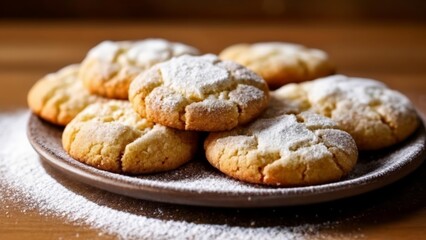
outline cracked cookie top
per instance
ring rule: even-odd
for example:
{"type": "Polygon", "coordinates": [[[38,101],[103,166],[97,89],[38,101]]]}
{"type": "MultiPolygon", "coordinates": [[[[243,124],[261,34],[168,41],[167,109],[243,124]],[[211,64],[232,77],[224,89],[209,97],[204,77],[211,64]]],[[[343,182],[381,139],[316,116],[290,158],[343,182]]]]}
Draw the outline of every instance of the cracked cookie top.
{"type": "Polygon", "coordinates": [[[224,173],[234,178],[251,183],[285,186],[297,186],[317,184],[335,181],[348,174],[353,168],[357,160],[358,153],[356,145],[352,137],[347,133],[338,129],[337,125],[332,120],[311,112],[303,112],[299,114],[285,114],[273,117],[259,118],[245,127],[239,127],[230,131],[209,134],[204,144],[208,161],[215,167],[224,173]]]}
{"type": "Polygon", "coordinates": [[[316,49],[307,48],[301,45],[281,42],[262,42],[264,43],[246,44],[239,44],[233,45],[223,50],[219,56],[223,59],[235,61],[249,68],[264,78],[271,88],[277,88],[291,82],[298,82],[310,80],[332,74],[335,70],[329,59],[327,54],[323,51],[316,49]]]}
{"type": "Polygon", "coordinates": [[[408,137],[419,125],[419,121],[415,110],[409,99],[400,93],[390,89],[384,83],[369,79],[348,77],[341,75],[340,74],[297,85],[291,84],[283,87],[273,92],[276,97],[285,101],[296,101],[303,102],[305,106],[300,109],[302,110],[310,109],[318,113],[331,118],[335,121],[341,129],[346,131],[352,135],[360,150],[370,150],[383,148],[392,145],[401,141],[408,137]]]}
{"type": "Polygon", "coordinates": [[[84,83],[85,87],[95,94],[110,98],[123,99],[127,99],[128,95],[128,88],[130,83],[137,74],[148,69],[156,64],[170,59],[173,57],[187,54],[194,55],[199,55],[198,50],[190,46],[181,43],[171,42],[161,39],[147,39],[139,41],[120,41],[116,42],[110,41],[106,41],[102,42],[89,51],[82,63],[82,67],[80,71],[80,76],[84,83]]]}
{"type": "Polygon", "coordinates": [[[269,91],[267,85],[263,79],[248,69],[236,63],[229,61],[221,61],[214,55],[209,54],[202,56],[181,56],[155,66],[138,76],[132,83],[129,89],[129,98],[136,112],[150,120],[173,128],[202,131],[215,131],[228,130],[250,121],[260,114],[267,106],[269,99],[269,91]]]}
{"type": "Polygon", "coordinates": [[[89,106],[75,117],[65,128],[62,138],[62,143],[64,148],[70,156],[82,162],[100,169],[118,173],[135,174],[151,173],[175,169],[188,161],[192,158],[197,147],[197,134],[193,132],[175,130],[149,121],[143,118],[134,112],[129,102],[116,100],[110,100],[104,103],[96,103],[89,106]]]}
{"type": "Polygon", "coordinates": [[[90,94],[83,86],[81,82],[78,78],[79,65],[75,64],[63,68],[55,73],[48,74],[37,82],[31,89],[28,94],[27,99],[28,105],[33,112],[45,120],[58,125],[64,126],[70,122],[73,118],[89,104],[105,100],[101,98],[90,94]]]}

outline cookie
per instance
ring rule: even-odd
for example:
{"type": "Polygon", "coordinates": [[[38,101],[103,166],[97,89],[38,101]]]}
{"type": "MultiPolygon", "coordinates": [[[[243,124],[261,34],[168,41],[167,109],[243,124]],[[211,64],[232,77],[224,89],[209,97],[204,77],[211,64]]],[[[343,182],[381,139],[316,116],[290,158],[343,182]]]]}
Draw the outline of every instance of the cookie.
{"type": "Polygon", "coordinates": [[[197,133],[181,131],[150,122],[136,114],[128,101],[111,100],[105,103],[96,103],[89,106],[75,117],[66,127],[63,133],[62,140],[63,147],[69,155],[77,160],[102,170],[119,173],[134,174],[138,174],[151,173],[170,170],[174,169],[189,161],[193,157],[197,147],[197,133]]]}
{"type": "Polygon", "coordinates": [[[83,87],[82,83],[78,77],[79,65],[71,65],[64,68],[55,73],[49,74],[38,81],[30,90],[27,97],[27,101],[30,109],[37,115],[46,120],[54,124],[64,126],[70,122],[75,116],[87,106],[92,103],[103,101],[102,98],[92,95],[83,87]]]}
{"type": "Polygon", "coordinates": [[[311,105],[304,96],[299,95],[304,92],[295,90],[298,85],[294,84],[289,84],[287,88],[282,88],[280,92],[274,91],[270,91],[270,101],[268,106],[261,116],[263,118],[267,118],[274,117],[286,114],[297,114],[309,110],[311,105]]]}
{"type": "Polygon", "coordinates": [[[210,133],[204,144],[207,159],[214,167],[229,176],[250,183],[284,186],[301,186],[325,183],[338,180],[349,173],[356,164],[358,153],[356,145],[352,137],[347,133],[338,129],[336,124],[332,120],[311,112],[303,112],[299,114],[288,114],[272,117],[263,116],[246,126],[237,128],[226,132],[210,133]]]}
{"type": "Polygon", "coordinates": [[[90,92],[104,97],[118,99],[128,99],[128,88],[130,83],[139,73],[148,69],[156,64],[167,60],[173,57],[187,54],[198,55],[198,50],[190,46],[180,43],[171,42],[161,39],[148,39],[139,41],[120,41],[116,42],[110,41],[104,41],[89,51],[82,63],[79,76],[83,81],[85,86],[90,92]]]}
{"type": "Polygon", "coordinates": [[[252,71],[232,61],[221,61],[214,55],[209,54],[202,56],[182,56],[157,65],[137,77],[132,83],[129,90],[129,98],[136,112],[150,120],[167,126],[179,129],[203,131],[217,131],[228,130],[252,120],[260,114],[267,106],[269,99],[269,92],[266,82],[252,71]]]}
{"type": "Polygon", "coordinates": [[[314,79],[335,73],[334,65],[330,61],[328,55],[323,51],[316,49],[310,49],[300,45],[281,42],[263,42],[265,43],[245,44],[239,44],[233,45],[223,50],[220,54],[220,58],[234,61],[247,67],[263,77],[272,89],[274,89],[291,82],[300,82],[314,79]]]}
{"type": "Polygon", "coordinates": [[[350,133],[355,140],[360,150],[374,150],[387,147],[402,141],[414,132],[419,125],[419,120],[417,115],[415,109],[407,97],[396,91],[390,89],[384,84],[375,80],[349,77],[341,75],[336,75],[300,84],[290,84],[279,89],[274,92],[275,96],[286,101],[292,101],[296,100],[304,103],[304,107],[301,107],[301,112],[307,108],[332,119],[336,122],[341,129],[350,133]]]}

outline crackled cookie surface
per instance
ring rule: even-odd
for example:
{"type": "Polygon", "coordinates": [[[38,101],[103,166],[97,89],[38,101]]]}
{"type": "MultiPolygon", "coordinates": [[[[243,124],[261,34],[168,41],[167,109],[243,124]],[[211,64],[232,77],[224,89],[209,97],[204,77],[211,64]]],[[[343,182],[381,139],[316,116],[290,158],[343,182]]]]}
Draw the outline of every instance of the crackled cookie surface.
{"type": "Polygon", "coordinates": [[[137,77],[132,83],[129,90],[129,98],[136,112],[150,120],[168,126],[179,129],[206,131],[216,131],[227,130],[250,121],[260,114],[267,106],[269,99],[269,91],[267,85],[263,79],[248,69],[236,63],[229,61],[221,61],[214,55],[205,55],[200,57],[188,56],[178,57],[157,65],[137,77]]]}
{"type": "Polygon", "coordinates": [[[283,87],[275,91],[274,94],[277,98],[287,101],[294,101],[303,102],[304,106],[301,110],[308,108],[318,113],[331,118],[338,124],[339,128],[346,131],[352,135],[360,150],[371,150],[383,148],[392,145],[401,141],[408,137],[419,125],[419,121],[415,110],[409,99],[400,93],[390,89],[380,82],[368,79],[347,77],[342,75],[336,75],[300,84],[291,84],[283,87]]]}
{"type": "Polygon", "coordinates": [[[130,83],[136,75],[156,64],[167,60],[173,57],[187,54],[194,55],[198,55],[198,50],[190,46],[180,43],[171,42],[161,39],[147,39],[139,41],[120,41],[116,42],[110,41],[105,41],[90,50],[83,62],[80,71],[80,77],[83,81],[85,87],[95,94],[110,98],[123,99],[128,99],[128,88],[130,83]]]}
{"type": "Polygon", "coordinates": [[[63,126],[67,124],[81,111],[88,105],[92,103],[103,101],[102,98],[92,95],[84,88],[81,82],[78,78],[79,64],[67,66],[55,73],[48,74],[37,82],[30,90],[27,97],[27,101],[30,108],[33,112],[42,118],[52,123],[63,126]]]}
{"type": "Polygon", "coordinates": [[[292,82],[298,82],[310,80],[332,74],[335,70],[326,53],[320,50],[307,48],[301,45],[281,42],[263,42],[265,43],[245,44],[239,44],[233,45],[223,50],[220,54],[220,58],[235,61],[249,68],[264,78],[268,83],[271,88],[277,88],[285,84],[292,82]]]}
{"type": "Polygon", "coordinates": [[[111,100],[105,103],[98,103],[90,105],[68,124],[64,131],[62,138],[62,143],[65,150],[74,158],[82,162],[100,169],[118,173],[137,174],[158,172],[174,169],[187,162],[192,158],[197,147],[197,134],[193,132],[186,132],[177,130],[150,122],[136,114],[131,107],[130,103],[126,101],[111,100]]]}
{"type": "Polygon", "coordinates": [[[303,95],[299,95],[304,93],[295,88],[299,86],[297,85],[293,84],[288,86],[290,87],[280,89],[280,92],[276,91],[270,91],[270,101],[268,106],[266,110],[262,113],[261,118],[267,118],[279,116],[285,114],[297,114],[309,110],[311,105],[303,95]]]}
{"type": "Polygon", "coordinates": [[[288,114],[272,117],[263,116],[243,128],[242,126],[230,131],[215,133],[211,133],[205,141],[204,146],[208,161],[215,167],[224,173],[234,178],[251,183],[286,186],[298,186],[325,183],[337,180],[352,170],[357,160],[358,153],[356,145],[352,137],[347,133],[338,129],[336,125],[332,120],[310,112],[303,112],[297,115],[288,114]]]}

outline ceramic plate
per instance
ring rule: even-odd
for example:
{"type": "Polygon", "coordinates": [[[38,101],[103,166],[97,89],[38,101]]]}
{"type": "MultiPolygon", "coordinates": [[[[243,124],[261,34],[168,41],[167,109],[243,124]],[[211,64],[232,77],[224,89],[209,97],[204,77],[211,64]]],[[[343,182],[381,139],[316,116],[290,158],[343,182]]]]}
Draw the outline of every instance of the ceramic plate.
{"type": "Polygon", "coordinates": [[[134,176],[130,176],[103,171],[83,164],[68,156],[61,146],[61,136],[63,129],[52,125],[40,119],[34,115],[30,116],[27,132],[29,140],[34,148],[47,163],[75,180],[112,192],[141,199],[163,202],[190,205],[224,207],[262,207],[298,205],[316,203],[334,200],[361,194],[387,185],[407,175],[421,165],[426,155],[425,145],[426,135],[424,124],[408,139],[402,143],[390,148],[379,151],[361,153],[357,164],[354,170],[350,175],[338,182],[306,187],[281,188],[247,184],[227,177],[209,165],[202,154],[176,170],[157,174],[134,176]]]}

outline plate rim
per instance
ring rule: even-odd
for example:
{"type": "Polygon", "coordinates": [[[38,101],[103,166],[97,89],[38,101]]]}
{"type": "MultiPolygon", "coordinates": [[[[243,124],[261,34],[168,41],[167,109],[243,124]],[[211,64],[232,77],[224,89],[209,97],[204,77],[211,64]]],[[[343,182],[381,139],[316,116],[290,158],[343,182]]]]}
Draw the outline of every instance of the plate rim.
{"type": "MultiPolygon", "coordinates": [[[[245,208],[268,207],[290,206],[312,204],[341,199],[365,193],[388,185],[408,175],[420,166],[426,157],[426,138],[421,150],[417,152],[415,156],[407,160],[395,163],[387,166],[381,171],[368,173],[357,178],[330,183],[303,187],[281,188],[267,188],[272,190],[279,189],[279,191],[261,193],[239,192],[188,191],[183,189],[171,188],[140,183],[136,185],[132,183],[135,178],[125,175],[103,171],[76,161],[72,163],[56,154],[45,146],[37,141],[32,130],[31,125],[33,121],[38,121],[42,124],[47,124],[53,127],[55,126],[41,119],[33,113],[31,113],[27,123],[27,136],[31,145],[40,156],[43,161],[73,179],[94,187],[118,194],[140,199],[159,202],[197,206],[216,207],[245,208]],[[131,181],[119,181],[112,177],[116,175],[131,181]],[[97,174],[100,170],[103,174],[97,174]]],[[[420,126],[414,134],[420,134],[419,137],[424,137],[426,133],[424,124],[422,120],[420,126]]]]}

